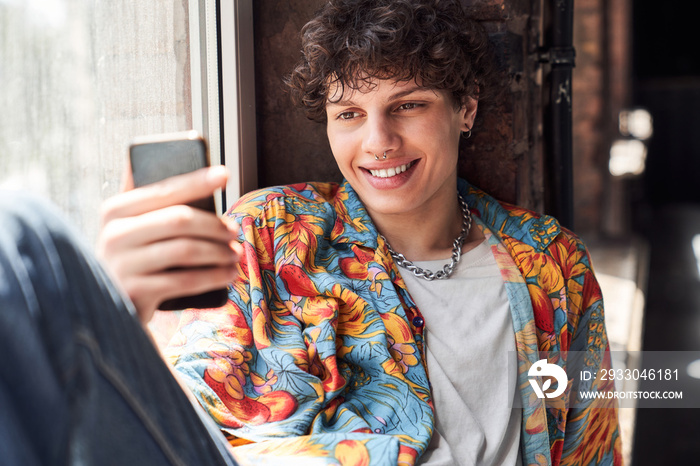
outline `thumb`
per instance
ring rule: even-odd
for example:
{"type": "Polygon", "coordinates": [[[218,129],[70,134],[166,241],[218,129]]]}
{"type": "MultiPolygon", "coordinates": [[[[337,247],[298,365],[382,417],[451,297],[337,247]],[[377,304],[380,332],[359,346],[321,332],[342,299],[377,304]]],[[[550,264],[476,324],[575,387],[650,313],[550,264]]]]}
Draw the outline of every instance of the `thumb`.
{"type": "Polygon", "coordinates": [[[120,191],[122,192],[129,191],[134,189],[134,185],[133,178],[130,161],[129,157],[126,157],[126,162],[124,170],[122,174],[121,183],[121,187],[120,191]]]}

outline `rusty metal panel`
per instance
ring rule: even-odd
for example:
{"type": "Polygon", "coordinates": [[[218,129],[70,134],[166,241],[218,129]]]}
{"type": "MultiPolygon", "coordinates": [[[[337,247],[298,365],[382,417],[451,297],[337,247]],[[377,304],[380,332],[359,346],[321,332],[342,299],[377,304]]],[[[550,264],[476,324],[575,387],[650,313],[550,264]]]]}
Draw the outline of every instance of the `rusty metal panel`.
{"type": "Polygon", "coordinates": [[[542,83],[537,55],[540,32],[540,2],[535,0],[478,0],[464,2],[472,14],[482,22],[488,33],[495,50],[497,62],[507,77],[504,92],[489,112],[483,115],[479,133],[469,141],[463,143],[460,174],[499,199],[540,211],[544,208],[541,99],[542,83]]]}

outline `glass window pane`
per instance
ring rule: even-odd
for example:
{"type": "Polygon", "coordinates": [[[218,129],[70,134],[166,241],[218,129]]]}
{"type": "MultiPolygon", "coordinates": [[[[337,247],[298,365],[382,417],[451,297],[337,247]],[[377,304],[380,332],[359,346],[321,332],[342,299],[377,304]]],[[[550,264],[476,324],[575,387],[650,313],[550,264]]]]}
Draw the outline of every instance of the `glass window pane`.
{"type": "Polygon", "coordinates": [[[52,198],[93,241],[99,225],[97,214],[102,200],[118,191],[130,139],[138,135],[179,131],[192,128],[188,23],[188,0],[157,1],[121,0],[98,2],[91,0],[0,0],[0,168],[0,186],[25,188],[52,198]]]}

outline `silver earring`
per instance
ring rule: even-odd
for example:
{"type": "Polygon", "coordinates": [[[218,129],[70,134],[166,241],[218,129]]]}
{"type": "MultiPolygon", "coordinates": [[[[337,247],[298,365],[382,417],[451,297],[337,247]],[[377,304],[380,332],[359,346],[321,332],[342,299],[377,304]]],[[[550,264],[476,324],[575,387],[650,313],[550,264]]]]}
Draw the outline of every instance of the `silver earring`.
{"type": "Polygon", "coordinates": [[[466,130],[468,131],[463,131],[461,134],[461,135],[464,139],[468,139],[470,138],[472,133],[471,129],[466,130]]]}
{"type": "Polygon", "coordinates": [[[379,158],[377,154],[373,154],[375,159],[375,160],[379,160],[379,158]]]}
{"type": "Polygon", "coordinates": [[[386,159],[387,157],[387,153],[385,152],[387,151],[383,152],[383,159],[386,159]]]}

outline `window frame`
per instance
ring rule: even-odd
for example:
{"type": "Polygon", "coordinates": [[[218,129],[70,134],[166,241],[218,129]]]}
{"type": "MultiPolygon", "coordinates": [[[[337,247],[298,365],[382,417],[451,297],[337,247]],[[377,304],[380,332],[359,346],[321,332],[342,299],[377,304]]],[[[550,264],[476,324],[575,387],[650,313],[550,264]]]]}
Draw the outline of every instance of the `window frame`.
{"type": "Polygon", "coordinates": [[[229,180],[225,191],[220,197],[220,205],[224,212],[243,194],[257,188],[257,154],[256,131],[253,14],[252,0],[189,0],[191,73],[192,77],[192,112],[194,129],[203,134],[208,141],[212,165],[225,164],[229,173],[229,180]]]}

